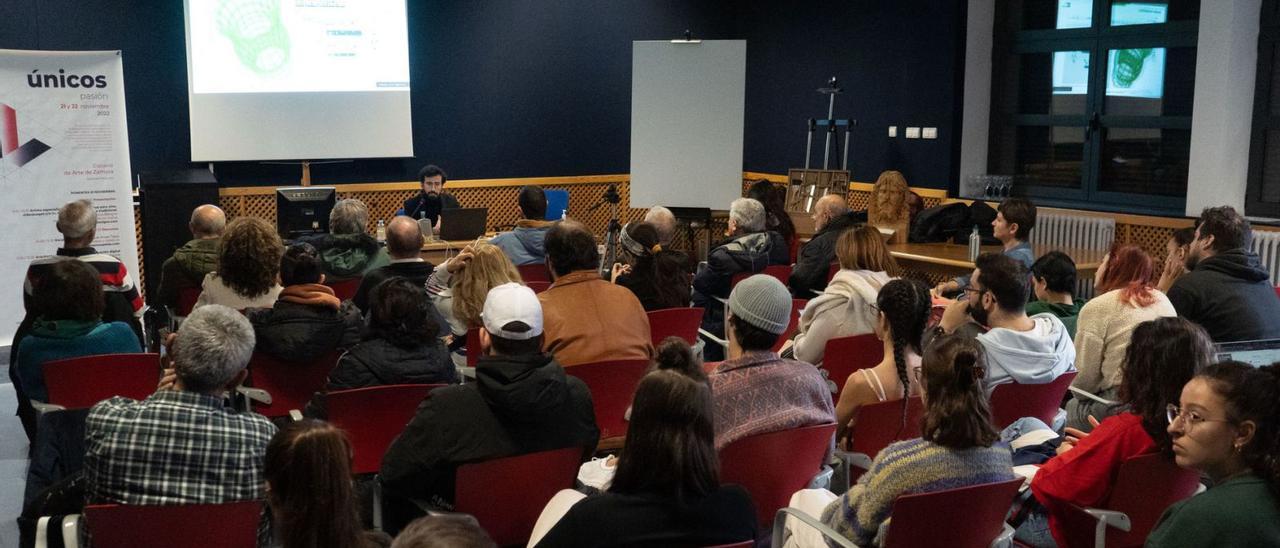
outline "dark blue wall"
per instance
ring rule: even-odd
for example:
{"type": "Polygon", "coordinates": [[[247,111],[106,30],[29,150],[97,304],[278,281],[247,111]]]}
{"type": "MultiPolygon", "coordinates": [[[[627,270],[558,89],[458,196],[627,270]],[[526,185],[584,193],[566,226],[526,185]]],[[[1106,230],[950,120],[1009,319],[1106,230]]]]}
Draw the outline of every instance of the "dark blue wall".
{"type": "MultiPolygon", "coordinates": [[[[524,177],[624,173],[629,169],[631,40],[675,38],[686,27],[704,39],[748,39],[748,78],[744,164],[745,170],[779,173],[803,163],[804,119],[826,115],[825,99],[813,91],[834,74],[848,88],[837,104],[837,116],[859,119],[850,151],[855,180],[870,181],[883,169],[900,169],[913,185],[946,187],[957,168],[957,145],[964,20],[962,1],[886,0],[762,3],[667,0],[503,0],[467,1],[409,0],[410,40],[415,159],[366,160],[312,168],[317,182],[407,180],[426,161],[438,162],[455,178],[524,177]],[[889,124],[939,127],[938,141],[889,140],[884,133],[889,124]]],[[[123,49],[133,171],[140,172],[189,167],[189,149],[182,2],[175,0],[7,0],[0,3],[0,49],[123,49]]],[[[223,184],[296,182],[298,167],[228,162],[217,167],[223,184]]]]}

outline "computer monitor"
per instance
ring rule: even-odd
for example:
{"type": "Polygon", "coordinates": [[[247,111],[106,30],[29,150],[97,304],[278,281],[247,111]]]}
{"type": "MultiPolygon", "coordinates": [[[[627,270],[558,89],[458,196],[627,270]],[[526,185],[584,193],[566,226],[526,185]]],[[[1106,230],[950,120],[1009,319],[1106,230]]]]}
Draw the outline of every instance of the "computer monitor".
{"type": "Polygon", "coordinates": [[[1269,365],[1276,362],[1280,362],[1280,339],[1246,341],[1215,344],[1215,362],[1231,360],[1243,362],[1258,367],[1269,365]]]}
{"type": "Polygon", "coordinates": [[[328,232],[330,213],[336,202],[336,187],[288,187],[277,189],[276,198],[277,228],[279,235],[285,239],[293,239],[303,236],[328,232]]]}

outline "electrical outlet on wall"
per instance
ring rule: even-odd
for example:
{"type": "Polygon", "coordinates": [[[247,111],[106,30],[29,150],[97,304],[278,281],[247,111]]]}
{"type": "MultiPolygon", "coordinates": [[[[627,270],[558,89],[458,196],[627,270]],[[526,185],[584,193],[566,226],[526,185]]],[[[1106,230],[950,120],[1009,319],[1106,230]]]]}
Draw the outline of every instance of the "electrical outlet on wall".
{"type": "Polygon", "coordinates": [[[924,127],[922,131],[922,137],[925,139],[937,139],[937,127],[924,127]]]}
{"type": "Polygon", "coordinates": [[[888,136],[891,138],[897,137],[898,132],[898,128],[895,124],[895,126],[889,126],[888,129],[888,136]]]}
{"type": "Polygon", "coordinates": [[[908,139],[916,139],[920,138],[921,131],[921,127],[906,127],[906,132],[905,137],[908,139]]]}

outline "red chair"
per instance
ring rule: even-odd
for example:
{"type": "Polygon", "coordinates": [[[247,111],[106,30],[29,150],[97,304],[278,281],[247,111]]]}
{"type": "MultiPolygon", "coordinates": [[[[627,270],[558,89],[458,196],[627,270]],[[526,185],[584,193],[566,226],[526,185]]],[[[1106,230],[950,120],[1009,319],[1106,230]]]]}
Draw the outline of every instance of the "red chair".
{"type": "Polygon", "coordinates": [[[183,317],[190,315],[202,291],[202,287],[183,287],[178,290],[178,302],[176,315],[183,317]]]}
{"type": "Polygon", "coordinates": [[[756,274],[763,274],[771,276],[781,281],[785,287],[792,272],[792,267],[788,265],[771,265],[764,268],[762,271],[753,273],[746,272],[742,272],[735,274],[731,277],[731,288],[735,286],[741,281],[746,278],[756,274]]]}
{"type": "Polygon", "coordinates": [[[1020,476],[1006,481],[926,493],[898,496],[891,510],[892,520],[883,544],[883,548],[937,547],[940,533],[945,534],[947,546],[954,548],[986,548],[1005,532],[1011,537],[1013,531],[1005,526],[1005,518],[1023,480],[1020,476]]]}
{"type": "Polygon", "coordinates": [[[254,548],[257,544],[257,529],[264,507],[262,501],[254,500],[219,504],[148,506],[118,505],[89,505],[84,508],[84,517],[96,548],[130,548],[146,546],[161,546],[175,548],[254,548]]]}
{"type": "Polygon", "coordinates": [[[1280,285],[1279,285],[1275,287],[1275,291],[1278,297],[1280,297],[1280,285]]]}
{"type": "Polygon", "coordinates": [[[806,304],[807,305],[808,299],[792,299],[792,305],[789,322],[787,329],[778,339],[772,350],[776,352],[780,351],[783,345],[792,338],[798,329],[800,314],[806,304]]]}
{"type": "Polygon", "coordinates": [[[324,389],[330,372],[334,369],[340,356],[339,352],[333,351],[309,363],[287,362],[265,353],[255,352],[250,359],[249,367],[249,377],[252,387],[267,392],[270,396],[270,403],[260,402],[254,406],[254,411],[268,417],[288,416],[291,410],[302,410],[315,393],[324,389]]]}
{"type": "Polygon", "coordinates": [[[825,346],[822,363],[822,368],[828,372],[828,380],[836,385],[836,390],[833,396],[833,401],[837,401],[848,378],[857,370],[877,366],[883,359],[883,345],[873,333],[829,339],[825,346]]]}
{"type": "Polygon", "coordinates": [[[846,477],[852,485],[863,472],[869,469],[872,461],[878,453],[893,442],[921,437],[920,423],[924,408],[920,396],[908,397],[905,422],[903,418],[903,400],[886,401],[862,406],[854,414],[855,422],[849,433],[850,441],[850,451],[843,454],[845,463],[851,467],[846,477]]]}
{"type": "Polygon", "coordinates": [[[591,393],[597,427],[599,428],[601,440],[626,436],[627,422],[624,417],[626,411],[630,406],[636,387],[649,365],[649,360],[615,360],[576,365],[564,368],[566,373],[582,380],[587,386],[591,393]]]}
{"type": "Polygon", "coordinates": [[[583,453],[582,447],[565,448],[491,460],[459,466],[456,472],[455,511],[473,515],[498,546],[525,545],[545,504],[560,490],[573,488],[583,453]]]}
{"type": "Polygon", "coordinates": [[[160,378],[161,366],[158,354],[146,353],[126,353],[88,356],[49,361],[42,364],[42,370],[48,393],[48,404],[60,406],[66,409],[78,409],[91,407],[97,403],[115,396],[121,396],[138,400],[144,399],[154,393],[160,378]]]}
{"type": "Polygon", "coordinates": [[[552,282],[551,277],[544,263],[534,263],[532,264],[518,265],[517,268],[524,282],[552,282]]]}
{"type": "Polygon", "coordinates": [[[778,509],[787,506],[793,493],[806,487],[823,466],[822,462],[835,431],[835,423],[829,423],[749,436],[732,442],[719,452],[721,471],[720,477],[723,484],[739,484],[749,492],[755,504],[759,523],[767,528],[778,509]]]}
{"type": "Polygon", "coordinates": [[[471,328],[467,331],[465,344],[466,352],[466,363],[467,367],[475,367],[482,352],[479,334],[479,328],[471,328]]]}
{"type": "Polygon", "coordinates": [[[838,262],[834,262],[830,264],[826,277],[826,282],[829,284],[836,274],[841,268],[838,262]]]}
{"type": "Polygon", "coordinates": [[[647,313],[651,334],[651,338],[655,347],[663,340],[671,336],[676,336],[682,338],[691,345],[696,344],[698,337],[698,330],[705,310],[701,308],[683,307],[685,308],[671,308],[651,311],[647,313]]]}
{"type": "Polygon", "coordinates": [[[324,284],[332,289],[339,300],[349,300],[354,297],[362,281],[361,277],[352,278],[330,281],[326,280],[324,284]]]}
{"type": "Polygon", "coordinates": [[[1182,468],[1159,454],[1148,454],[1129,458],[1120,466],[1104,509],[1072,507],[1060,516],[1065,539],[1067,546],[1117,546],[1121,547],[1142,546],[1146,538],[1165,510],[1171,505],[1194,494],[1199,486],[1199,475],[1194,471],[1182,468]]]}
{"type": "Polygon", "coordinates": [[[1060,408],[1065,395],[1077,373],[1073,371],[1062,374],[1052,382],[1038,385],[1011,383],[999,385],[993,389],[990,400],[992,421],[997,430],[1001,430],[1022,417],[1035,417],[1047,424],[1052,425],[1055,416],[1060,408]]]}
{"type": "Polygon", "coordinates": [[[551,286],[551,282],[539,281],[529,281],[531,282],[526,282],[526,286],[533,290],[535,294],[541,293],[547,290],[551,286]]]}
{"type": "Polygon", "coordinates": [[[443,386],[439,384],[414,384],[410,385],[387,385],[329,392],[325,397],[325,402],[329,421],[346,432],[353,449],[353,474],[375,473],[379,471],[383,455],[389,446],[413,417],[416,410],[432,389],[443,386]]]}

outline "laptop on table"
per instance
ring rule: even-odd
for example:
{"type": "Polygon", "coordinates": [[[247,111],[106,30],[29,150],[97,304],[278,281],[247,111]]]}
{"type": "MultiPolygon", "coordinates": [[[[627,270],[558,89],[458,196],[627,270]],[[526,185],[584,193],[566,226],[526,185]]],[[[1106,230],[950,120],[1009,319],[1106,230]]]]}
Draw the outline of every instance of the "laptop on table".
{"type": "Polygon", "coordinates": [[[1280,362],[1280,339],[1271,339],[1269,340],[1262,340],[1220,343],[1214,345],[1214,361],[1219,362],[1230,360],[1240,361],[1258,367],[1269,365],[1275,362],[1280,362]]]}
{"type": "Polygon", "coordinates": [[[440,229],[437,237],[442,240],[449,241],[473,240],[485,234],[487,223],[488,208],[449,208],[441,210],[440,229]]]}

